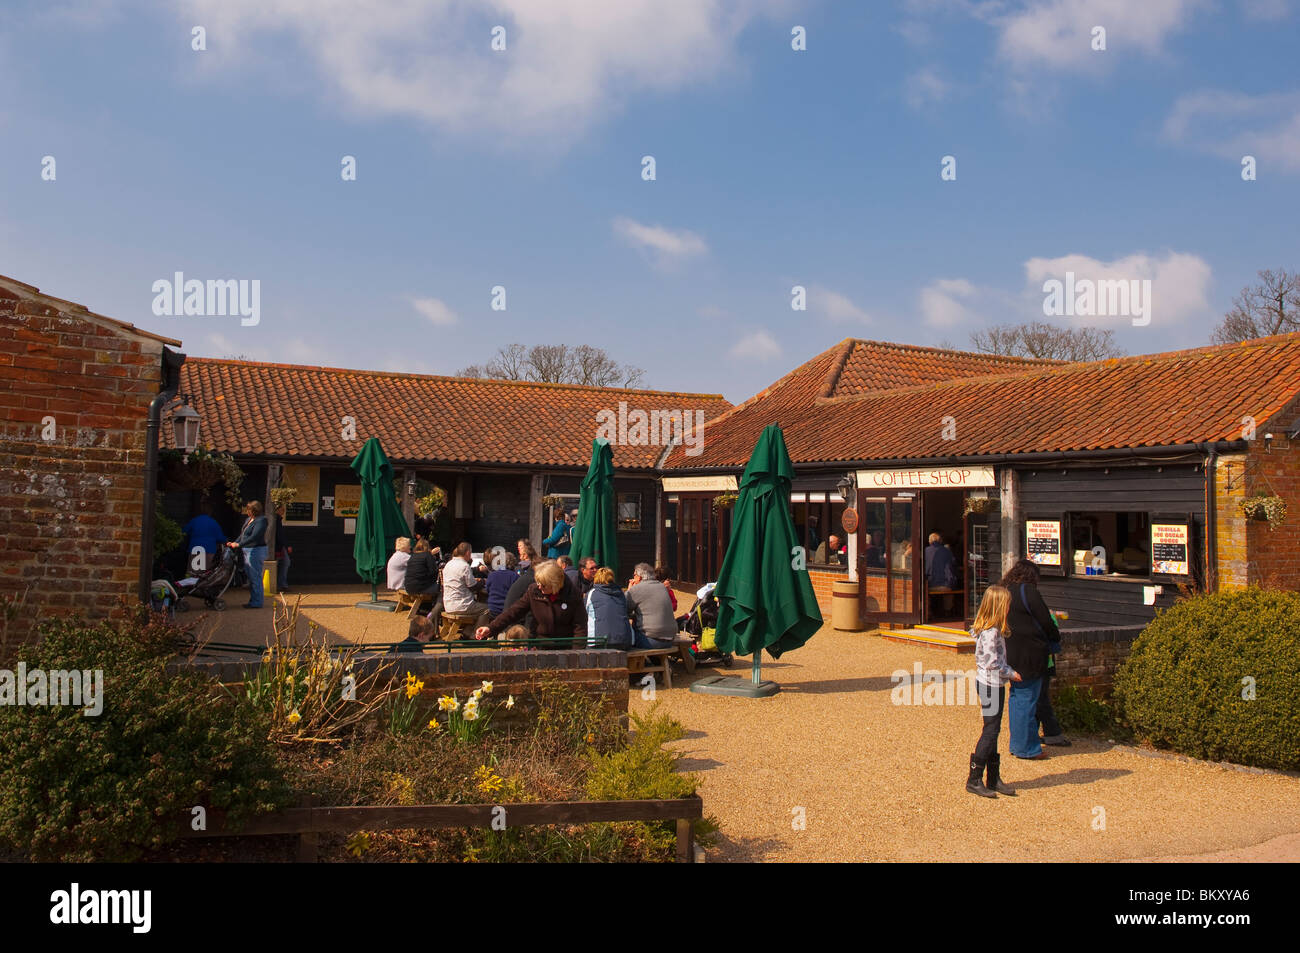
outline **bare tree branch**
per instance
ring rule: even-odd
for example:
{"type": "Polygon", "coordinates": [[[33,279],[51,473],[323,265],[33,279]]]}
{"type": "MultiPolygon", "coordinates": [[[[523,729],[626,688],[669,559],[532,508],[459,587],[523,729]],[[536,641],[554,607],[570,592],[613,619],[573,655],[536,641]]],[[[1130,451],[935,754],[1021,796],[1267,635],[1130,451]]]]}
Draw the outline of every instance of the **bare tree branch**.
{"type": "Polygon", "coordinates": [[[1258,272],[1260,283],[1243,289],[1234,299],[1233,306],[1212,334],[1212,341],[1217,344],[1226,344],[1279,334],[1300,331],[1300,272],[1274,271],[1265,269],[1258,272]]]}
{"type": "Polygon", "coordinates": [[[996,325],[971,334],[971,344],[978,351],[992,354],[1082,362],[1100,360],[1123,355],[1124,351],[1115,343],[1113,330],[1093,327],[1065,328],[1045,322],[1036,321],[1015,325],[996,325]]]}
{"type": "Polygon", "coordinates": [[[644,376],[642,368],[617,364],[604,349],[585,344],[574,347],[562,344],[536,345],[529,347],[517,343],[500,348],[495,356],[484,365],[471,365],[458,372],[458,376],[557,383],[569,383],[605,387],[621,386],[628,388],[640,386],[644,376]]]}

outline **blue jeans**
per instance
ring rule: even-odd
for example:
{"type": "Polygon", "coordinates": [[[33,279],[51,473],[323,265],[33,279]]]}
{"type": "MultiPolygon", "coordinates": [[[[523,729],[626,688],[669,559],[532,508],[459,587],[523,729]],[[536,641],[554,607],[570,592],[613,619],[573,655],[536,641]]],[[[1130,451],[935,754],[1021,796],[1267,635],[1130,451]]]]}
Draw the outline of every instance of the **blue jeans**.
{"type": "Polygon", "coordinates": [[[262,575],[267,555],[267,547],[263,545],[244,549],[242,551],[249,582],[250,596],[248,604],[253,607],[262,607],[264,595],[262,575]]]}
{"type": "Polygon", "coordinates": [[[288,585],[287,576],[291,563],[290,554],[285,550],[277,564],[277,586],[279,590],[288,590],[288,585]]]}
{"type": "Polygon", "coordinates": [[[1040,693],[1043,686],[1043,677],[1034,679],[1010,683],[1009,716],[1010,741],[1009,746],[1011,752],[1014,756],[1022,758],[1031,758],[1041,753],[1042,748],[1038,733],[1037,710],[1040,693]]]}
{"type": "Polygon", "coordinates": [[[643,633],[639,631],[634,630],[634,647],[640,649],[667,648],[673,647],[674,641],[667,641],[650,638],[643,633]]]}

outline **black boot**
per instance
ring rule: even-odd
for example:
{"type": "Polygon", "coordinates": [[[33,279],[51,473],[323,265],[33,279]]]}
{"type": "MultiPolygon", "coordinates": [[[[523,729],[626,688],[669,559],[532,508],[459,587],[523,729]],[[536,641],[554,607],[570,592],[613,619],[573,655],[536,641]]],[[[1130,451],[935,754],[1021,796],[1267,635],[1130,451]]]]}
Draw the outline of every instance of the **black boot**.
{"type": "Polygon", "coordinates": [[[1010,796],[1016,796],[1016,791],[1000,780],[1000,755],[993,753],[987,764],[987,788],[1003,795],[1010,796]]]}
{"type": "Polygon", "coordinates": [[[966,785],[966,791],[985,797],[993,798],[997,795],[983,783],[983,777],[987,762],[977,759],[976,755],[972,754],[970,762],[970,771],[966,785]]]}

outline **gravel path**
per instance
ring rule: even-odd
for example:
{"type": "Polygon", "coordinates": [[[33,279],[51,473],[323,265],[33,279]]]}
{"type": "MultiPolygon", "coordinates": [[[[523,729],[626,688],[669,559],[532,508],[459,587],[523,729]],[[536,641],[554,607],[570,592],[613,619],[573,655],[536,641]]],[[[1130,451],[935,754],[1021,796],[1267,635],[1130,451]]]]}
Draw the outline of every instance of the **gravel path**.
{"type": "MultiPolygon", "coordinates": [[[[972,656],[887,642],[866,634],[838,632],[827,626],[803,648],[776,662],[764,657],[763,674],[783,687],[775,697],[757,700],[689,693],[690,677],[674,676],[674,688],[656,696],[691,732],[674,746],[684,754],[683,767],[699,773],[706,811],[720,818],[724,839],[708,856],[714,861],[1007,860],[1113,861],[1131,859],[1194,860],[1300,860],[1300,779],[1145,756],[1099,741],[1077,739],[1071,748],[1048,748],[1049,759],[1021,762],[1007,752],[1005,721],[999,744],[1004,778],[1020,791],[1017,798],[980,799],[964,791],[966,766],[980,728],[978,706],[904,706],[891,703],[891,672],[921,667],[946,671],[972,668],[972,656]],[[800,808],[806,829],[794,828],[800,808]]],[[[633,691],[631,709],[644,712],[651,704],[633,691]]],[[[748,659],[738,659],[734,672],[748,677],[748,659]]]]}

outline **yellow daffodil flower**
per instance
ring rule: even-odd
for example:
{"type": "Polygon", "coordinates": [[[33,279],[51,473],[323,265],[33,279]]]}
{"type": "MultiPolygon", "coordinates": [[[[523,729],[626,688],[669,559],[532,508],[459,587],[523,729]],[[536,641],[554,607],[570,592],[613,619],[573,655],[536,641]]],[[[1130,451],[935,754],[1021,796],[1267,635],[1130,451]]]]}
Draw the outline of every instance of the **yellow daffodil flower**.
{"type": "Polygon", "coordinates": [[[493,682],[489,681],[482,681],[482,692],[489,694],[493,692],[493,682]]]}
{"type": "Polygon", "coordinates": [[[515,704],[512,694],[508,696],[505,706],[508,709],[512,709],[515,704]]]}
{"type": "Polygon", "coordinates": [[[296,709],[290,713],[288,717],[288,720],[291,725],[296,724],[301,720],[301,716],[296,709]]]}
{"type": "Polygon", "coordinates": [[[441,711],[457,711],[459,708],[459,703],[454,697],[444,695],[439,700],[438,704],[441,711]]]}

